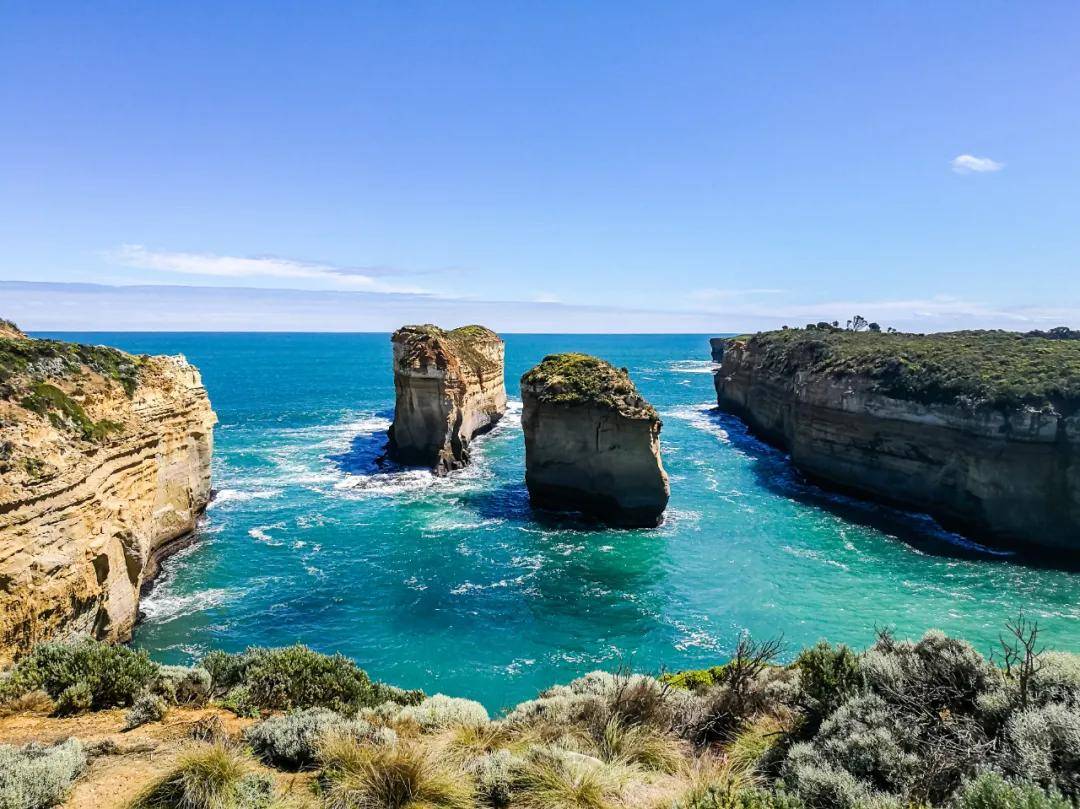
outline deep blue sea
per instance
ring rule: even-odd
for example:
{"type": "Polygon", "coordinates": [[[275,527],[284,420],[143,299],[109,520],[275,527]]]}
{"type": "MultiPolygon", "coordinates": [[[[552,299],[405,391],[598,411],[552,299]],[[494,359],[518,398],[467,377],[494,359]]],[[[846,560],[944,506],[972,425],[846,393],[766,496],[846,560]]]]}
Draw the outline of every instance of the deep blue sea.
{"type": "Polygon", "coordinates": [[[392,415],[394,387],[388,334],[63,334],[58,336],[148,353],[182,353],[199,366],[219,418],[213,471],[216,494],[194,544],[170,560],[149,597],[134,642],[165,662],[186,662],[208,650],[303,642],[321,651],[346,653],[385,682],[481,699],[492,711],[530,697],[542,688],[596,668],[677,669],[722,663],[743,631],[765,639],[782,633],[790,653],[821,638],[865,646],[880,626],[913,637],[934,626],[966,637],[988,652],[1006,620],[1021,610],[1038,620],[1049,645],[1080,652],[1080,574],[1019,562],[941,530],[930,519],[835,496],[803,483],[782,454],[751,438],[739,421],[715,411],[707,336],[508,335],[506,357],[511,411],[496,430],[475,442],[476,463],[442,480],[422,470],[380,470],[376,465],[392,415]],[[656,530],[617,531],[531,513],[525,488],[518,378],[548,352],[588,351],[627,368],[663,417],[662,449],[673,492],[666,521],[656,530]]]}

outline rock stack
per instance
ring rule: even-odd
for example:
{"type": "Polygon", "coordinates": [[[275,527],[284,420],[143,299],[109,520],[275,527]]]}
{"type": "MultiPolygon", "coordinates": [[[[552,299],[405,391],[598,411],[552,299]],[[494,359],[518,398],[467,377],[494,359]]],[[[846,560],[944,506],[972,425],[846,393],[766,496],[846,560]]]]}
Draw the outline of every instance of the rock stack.
{"type": "Polygon", "coordinates": [[[392,336],[395,389],[396,395],[394,420],[389,432],[391,457],[402,464],[430,467],[435,474],[443,474],[468,464],[470,443],[474,437],[492,428],[505,413],[507,401],[504,377],[504,343],[495,333],[485,327],[473,325],[447,331],[431,325],[401,327],[392,336]]]}
{"type": "Polygon", "coordinates": [[[656,527],[660,522],[669,498],[669,483],[660,458],[659,436],[662,424],[654,408],[640,396],[625,369],[617,369],[601,359],[587,355],[570,353],[549,356],[522,377],[523,425],[526,448],[526,481],[533,506],[545,509],[582,512],[621,527],[656,527]]]}

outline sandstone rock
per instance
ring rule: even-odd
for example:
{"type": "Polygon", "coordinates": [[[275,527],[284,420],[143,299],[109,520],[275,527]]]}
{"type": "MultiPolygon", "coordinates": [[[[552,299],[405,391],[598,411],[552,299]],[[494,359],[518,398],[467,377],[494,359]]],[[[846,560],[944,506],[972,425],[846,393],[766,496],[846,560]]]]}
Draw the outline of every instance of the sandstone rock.
{"type": "Polygon", "coordinates": [[[189,535],[209,499],[213,414],[197,370],[181,357],[137,357],[110,349],[19,337],[0,337],[0,524],[0,667],[42,640],[85,634],[108,640],[128,639],[137,616],[140,589],[152,576],[159,561],[189,535]]]}
{"type": "Polygon", "coordinates": [[[469,459],[469,445],[474,437],[492,428],[505,413],[507,401],[504,377],[504,343],[495,333],[481,326],[468,326],[448,331],[430,325],[402,327],[392,335],[395,388],[396,395],[394,421],[389,431],[391,457],[406,465],[429,466],[436,475],[465,466],[469,459]]]}
{"type": "Polygon", "coordinates": [[[710,344],[711,354],[713,362],[720,363],[723,359],[724,349],[728,341],[728,338],[719,338],[715,337],[710,339],[710,344]]]}
{"type": "Polygon", "coordinates": [[[640,396],[625,370],[617,369],[600,359],[581,354],[550,355],[522,377],[523,424],[526,448],[526,481],[533,505],[545,509],[581,511],[615,525],[627,527],[654,527],[660,523],[669,498],[668,480],[660,458],[659,436],[662,424],[655,410],[640,396]]]}
{"type": "MultiPolygon", "coordinates": [[[[853,337],[849,332],[810,338],[796,334],[773,338],[776,333],[728,340],[715,379],[719,407],[742,418],[758,436],[790,452],[793,463],[815,480],[885,502],[929,513],[949,527],[998,544],[1080,550],[1080,409],[1068,398],[1038,406],[944,395],[921,383],[933,372],[944,378],[971,362],[972,342],[982,339],[1012,341],[1005,333],[909,336],[920,341],[955,338],[936,364],[887,355],[872,371],[856,370],[860,357],[837,359],[831,341],[847,341],[854,351],[868,351],[866,340],[895,341],[903,347],[905,335],[853,337]],[[882,384],[891,375],[896,384],[882,384]]],[[[1052,359],[1044,370],[1024,365],[1047,347],[1004,341],[1006,349],[1018,352],[1019,379],[1033,381],[1041,374],[1054,374],[1052,359]]],[[[974,379],[1002,372],[1007,358],[990,350],[987,365],[996,370],[973,369],[974,379]]],[[[1049,387],[1067,389],[1068,371],[1059,369],[1063,384],[1049,387]]]]}
{"type": "Polygon", "coordinates": [[[24,339],[27,337],[16,324],[9,320],[0,318],[0,338],[19,339],[24,339]]]}

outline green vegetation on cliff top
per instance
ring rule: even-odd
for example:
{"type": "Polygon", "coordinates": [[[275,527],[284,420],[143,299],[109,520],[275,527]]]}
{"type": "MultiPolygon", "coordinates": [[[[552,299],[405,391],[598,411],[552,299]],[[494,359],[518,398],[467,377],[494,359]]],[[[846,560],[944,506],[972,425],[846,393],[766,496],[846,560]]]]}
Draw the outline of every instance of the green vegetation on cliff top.
{"type": "Polygon", "coordinates": [[[655,409],[640,395],[625,368],[617,368],[597,357],[579,353],[550,354],[521,377],[521,385],[530,387],[539,401],[568,405],[596,405],[613,409],[628,417],[645,418],[658,418],[655,409]]]}
{"type": "Polygon", "coordinates": [[[479,373],[493,368],[493,364],[487,356],[475,349],[475,342],[501,341],[494,331],[480,325],[466,325],[448,331],[432,324],[405,325],[392,334],[392,341],[405,343],[409,347],[403,360],[406,366],[413,361],[415,352],[424,352],[422,346],[430,341],[441,340],[446,342],[460,361],[479,373]]]}
{"type": "Polygon", "coordinates": [[[871,380],[878,391],[889,396],[921,402],[977,406],[1053,408],[1067,414],[1080,407],[1080,340],[1061,339],[1006,331],[963,331],[933,334],[918,334],[820,329],[784,329],[734,339],[746,341],[759,368],[786,376],[799,371],[838,377],[857,376],[871,380]]]}
{"type": "MultiPolygon", "coordinates": [[[[5,385],[17,376],[25,374],[38,379],[78,374],[84,366],[120,384],[129,396],[133,393],[138,383],[139,370],[143,359],[109,347],[88,345],[49,339],[30,339],[15,337],[0,337],[0,385],[5,385]]],[[[5,395],[1,387],[0,395],[5,395]]]]}

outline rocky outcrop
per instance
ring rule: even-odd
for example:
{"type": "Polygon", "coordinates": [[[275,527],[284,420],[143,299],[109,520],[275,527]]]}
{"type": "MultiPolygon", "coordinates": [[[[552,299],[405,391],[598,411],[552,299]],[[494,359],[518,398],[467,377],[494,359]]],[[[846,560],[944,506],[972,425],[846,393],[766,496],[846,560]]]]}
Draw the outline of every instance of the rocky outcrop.
{"type": "Polygon", "coordinates": [[[526,450],[526,481],[533,506],[545,509],[582,512],[622,527],[654,527],[660,523],[669,499],[668,479],[661,462],[659,438],[662,424],[655,410],[638,393],[625,369],[617,369],[597,358],[580,354],[550,355],[522,377],[523,425],[526,450]]]}
{"type": "Polygon", "coordinates": [[[473,438],[492,428],[506,411],[507,400],[504,377],[504,343],[494,332],[481,326],[468,326],[448,331],[430,325],[402,327],[392,335],[395,390],[396,394],[394,419],[389,431],[391,458],[406,465],[429,466],[437,475],[465,466],[469,460],[469,445],[473,438]]]}
{"type": "Polygon", "coordinates": [[[140,591],[157,569],[158,561],[189,536],[209,499],[212,427],[216,420],[197,370],[181,357],[137,357],[110,349],[45,340],[30,340],[12,333],[0,338],[0,667],[41,641],[87,633],[104,640],[128,639],[137,617],[140,591]]]}
{"type": "Polygon", "coordinates": [[[1080,550],[1080,398],[1077,394],[1080,343],[1068,344],[1001,332],[914,335],[825,333],[791,330],[728,340],[714,379],[720,407],[742,418],[762,438],[790,452],[793,463],[817,481],[932,515],[949,527],[1000,545],[1080,550]]]}
{"type": "Polygon", "coordinates": [[[710,339],[711,355],[713,362],[719,363],[722,362],[724,350],[729,338],[724,338],[714,337],[710,339]]]}

